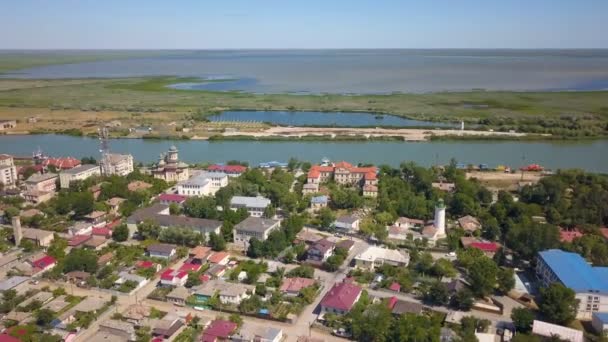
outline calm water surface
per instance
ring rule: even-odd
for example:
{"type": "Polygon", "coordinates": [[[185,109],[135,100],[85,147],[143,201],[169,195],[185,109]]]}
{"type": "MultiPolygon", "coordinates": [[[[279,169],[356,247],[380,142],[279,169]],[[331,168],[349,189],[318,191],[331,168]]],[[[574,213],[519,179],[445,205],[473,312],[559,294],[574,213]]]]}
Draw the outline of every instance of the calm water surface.
{"type": "Polygon", "coordinates": [[[212,121],[236,121],[241,122],[245,121],[266,122],[281,125],[306,126],[324,126],[347,127],[365,127],[380,126],[403,127],[456,127],[456,124],[443,123],[413,120],[391,115],[378,115],[371,113],[345,112],[322,112],[300,111],[287,112],[283,111],[226,111],[219,114],[208,117],[212,121]]]}
{"type": "MultiPolygon", "coordinates": [[[[275,160],[286,161],[291,157],[314,162],[319,161],[324,157],[334,160],[345,160],[356,163],[365,162],[397,166],[401,161],[413,161],[426,166],[438,163],[448,163],[451,158],[456,158],[459,162],[476,164],[485,163],[491,166],[502,164],[518,167],[525,163],[538,163],[551,169],[566,168],[582,168],[590,171],[608,173],[608,158],[605,158],[608,148],[608,140],[566,143],[548,142],[421,142],[417,143],[395,142],[271,142],[238,141],[228,142],[186,141],[164,141],[133,139],[119,139],[110,141],[111,151],[133,154],[136,160],[144,162],[156,161],[160,152],[165,152],[173,143],[180,151],[180,158],[188,162],[224,162],[230,160],[238,160],[247,161],[253,165],[262,162],[275,160]]],[[[54,156],[72,156],[80,158],[86,156],[99,156],[98,139],[53,135],[34,135],[32,136],[0,136],[0,153],[9,153],[17,155],[29,155],[40,147],[46,154],[54,156]]]]}
{"type": "Polygon", "coordinates": [[[229,78],[233,81],[175,85],[179,88],[224,91],[235,90],[266,93],[366,93],[465,91],[476,89],[501,90],[599,90],[608,88],[608,50],[470,50],[448,49],[426,50],[396,50],[242,50],[220,51],[166,51],[163,56],[36,67],[7,74],[2,77],[35,78],[75,78],[98,77],[109,78],[160,75],[189,76],[212,78],[229,78]]]}

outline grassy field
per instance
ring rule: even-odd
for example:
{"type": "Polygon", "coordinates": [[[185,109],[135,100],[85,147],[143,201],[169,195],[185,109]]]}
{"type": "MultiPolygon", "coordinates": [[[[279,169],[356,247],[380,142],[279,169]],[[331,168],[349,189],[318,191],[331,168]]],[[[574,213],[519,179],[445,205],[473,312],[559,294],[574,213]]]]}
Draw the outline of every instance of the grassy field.
{"type": "Polygon", "coordinates": [[[215,92],[169,89],[166,85],[175,83],[196,81],[191,78],[156,77],[152,78],[63,80],[0,80],[0,119],[24,119],[23,112],[55,113],[70,112],[70,118],[75,121],[86,121],[99,113],[113,113],[112,117],[136,116],[142,119],[151,118],[169,121],[184,120],[193,115],[202,116],[227,109],[285,110],[342,111],[365,111],[387,113],[423,120],[438,121],[464,121],[499,130],[514,130],[538,133],[547,133],[566,136],[605,136],[608,132],[608,92],[453,92],[422,94],[364,95],[313,95],[257,94],[234,92],[215,92]]]}

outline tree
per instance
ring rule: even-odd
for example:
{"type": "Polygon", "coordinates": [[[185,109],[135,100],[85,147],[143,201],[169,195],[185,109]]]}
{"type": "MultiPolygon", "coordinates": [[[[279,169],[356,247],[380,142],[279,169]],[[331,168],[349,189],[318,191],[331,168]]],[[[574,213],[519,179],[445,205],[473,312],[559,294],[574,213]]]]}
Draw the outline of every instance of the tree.
{"type": "Polygon", "coordinates": [[[226,246],[226,243],[222,234],[217,235],[214,231],[209,234],[209,241],[210,245],[214,251],[221,251],[225,250],[226,246]]]}
{"type": "Polygon", "coordinates": [[[409,342],[440,342],[441,321],[424,315],[419,315],[407,313],[399,317],[391,330],[392,341],[409,342]]]}
{"type": "Polygon", "coordinates": [[[65,273],[73,271],[83,271],[91,273],[95,273],[98,267],[97,262],[97,255],[92,251],[88,249],[74,249],[66,256],[65,260],[64,271],[65,273]]]}
{"type": "Polygon", "coordinates": [[[89,157],[85,157],[81,158],[81,164],[87,164],[96,165],[97,163],[96,159],[94,157],[90,156],[89,157]]]}
{"type": "Polygon", "coordinates": [[[439,281],[437,281],[432,284],[425,293],[424,296],[425,301],[435,305],[444,305],[448,303],[449,299],[449,292],[447,286],[439,281]]]}
{"type": "Polygon", "coordinates": [[[552,322],[563,325],[567,324],[576,317],[578,306],[578,301],[575,297],[575,292],[571,289],[564,286],[558,283],[554,283],[541,290],[541,295],[539,305],[539,309],[542,315],[547,319],[552,322]]]}
{"type": "Polygon", "coordinates": [[[451,305],[457,309],[463,311],[469,311],[472,307],[474,302],[473,293],[469,289],[465,288],[460,290],[452,297],[451,301],[451,305]]]}
{"type": "Polygon", "coordinates": [[[175,203],[172,203],[169,205],[170,215],[177,215],[181,214],[181,209],[179,205],[175,203]]]}
{"type": "Polygon", "coordinates": [[[40,326],[46,327],[55,319],[55,315],[54,312],[49,309],[43,308],[45,309],[40,309],[36,314],[36,324],[40,326]]]}
{"type": "Polygon", "coordinates": [[[520,333],[527,333],[531,331],[533,321],[534,321],[535,317],[532,311],[526,308],[518,308],[520,307],[512,309],[511,318],[513,321],[516,331],[520,333]]]}
{"type": "Polygon", "coordinates": [[[276,214],[276,210],[274,206],[272,205],[268,205],[265,209],[263,213],[263,217],[265,218],[272,219],[276,214]]]}
{"type": "Polygon", "coordinates": [[[139,237],[144,240],[149,239],[157,239],[160,233],[161,229],[159,225],[155,222],[149,219],[145,219],[144,221],[137,225],[137,229],[139,237]]]}
{"type": "Polygon", "coordinates": [[[324,229],[329,230],[333,224],[336,218],[336,217],[332,210],[326,207],[319,210],[318,219],[319,217],[319,223],[320,227],[324,229]]]}
{"type": "Polygon", "coordinates": [[[238,314],[234,313],[229,316],[229,320],[234,323],[236,323],[239,327],[242,326],[243,322],[243,320],[241,316],[238,314]]]}
{"type": "Polygon", "coordinates": [[[129,230],[126,224],[123,223],[114,228],[112,232],[112,237],[115,241],[120,242],[126,241],[128,239],[129,235],[129,230]]]}
{"type": "Polygon", "coordinates": [[[369,341],[380,342],[387,341],[391,332],[392,315],[390,310],[385,303],[371,304],[366,308],[362,305],[359,307],[355,307],[351,312],[352,321],[351,326],[352,333],[354,338],[359,341],[369,341]]]}
{"type": "Polygon", "coordinates": [[[51,243],[47,250],[47,254],[59,260],[64,258],[66,254],[65,253],[66,248],[68,247],[68,242],[64,239],[60,239],[62,238],[55,237],[53,241],[51,243]]]}
{"type": "Polygon", "coordinates": [[[512,268],[499,268],[497,275],[497,282],[498,290],[504,294],[508,293],[508,292],[514,288],[515,284],[515,279],[514,272],[512,268]]]}
{"type": "Polygon", "coordinates": [[[489,295],[493,290],[496,283],[496,278],[498,269],[493,260],[484,256],[473,261],[469,269],[468,279],[475,295],[481,297],[489,295]]]}

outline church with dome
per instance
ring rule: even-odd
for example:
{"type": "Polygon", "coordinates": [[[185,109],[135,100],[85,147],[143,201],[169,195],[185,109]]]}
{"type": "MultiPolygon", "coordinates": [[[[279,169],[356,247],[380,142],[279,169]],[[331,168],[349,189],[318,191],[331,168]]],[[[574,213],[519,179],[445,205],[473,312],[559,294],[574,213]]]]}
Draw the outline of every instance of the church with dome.
{"type": "Polygon", "coordinates": [[[165,180],[167,182],[178,182],[187,180],[189,177],[189,168],[188,164],[179,161],[178,150],[175,146],[171,146],[167,153],[161,153],[158,163],[151,169],[152,175],[156,178],[165,180]]]}

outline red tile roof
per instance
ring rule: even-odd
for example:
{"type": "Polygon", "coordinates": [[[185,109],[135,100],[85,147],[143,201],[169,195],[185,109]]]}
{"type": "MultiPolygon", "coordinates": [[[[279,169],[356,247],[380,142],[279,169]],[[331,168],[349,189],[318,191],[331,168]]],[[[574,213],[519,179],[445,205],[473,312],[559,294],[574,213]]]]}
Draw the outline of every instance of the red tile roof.
{"type": "Polygon", "coordinates": [[[102,228],[93,228],[92,231],[92,235],[109,237],[112,235],[112,231],[109,229],[105,227],[100,227],[102,228]]]}
{"type": "Polygon", "coordinates": [[[106,228],[110,230],[112,230],[117,226],[121,224],[121,220],[119,219],[115,219],[115,220],[105,225],[104,228],[106,228]]]}
{"type": "Polygon", "coordinates": [[[362,288],[356,285],[349,283],[344,282],[335,284],[329,292],[324,297],[321,302],[321,306],[328,307],[343,311],[349,311],[353,306],[360,295],[362,291],[362,288]]]}
{"type": "Polygon", "coordinates": [[[282,292],[290,292],[295,293],[300,291],[304,288],[310,287],[316,283],[313,279],[296,277],[297,278],[285,278],[282,283],[280,290],[282,292]]]}
{"type": "Polygon", "coordinates": [[[397,292],[399,292],[401,288],[401,285],[399,283],[395,282],[394,282],[389,286],[389,290],[397,292]]]}
{"type": "Polygon", "coordinates": [[[7,334],[0,334],[0,342],[20,342],[20,339],[17,338],[9,335],[7,334]]]}
{"type": "Polygon", "coordinates": [[[208,262],[213,263],[218,263],[222,262],[225,258],[229,257],[229,254],[226,252],[215,252],[208,257],[208,262]]]}
{"type": "Polygon", "coordinates": [[[59,169],[70,169],[78,166],[81,165],[81,161],[72,157],[66,157],[64,158],[49,158],[43,161],[42,165],[46,167],[51,166],[51,165],[59,169]]]}
{"type": "Polygon", "coordinates": [[[390,298],[387,303],[387,307],[392,310],[397,302],[399,300],[394,296],[390,298]]]}
{"type": "Polygon", "coordinates": [[[577,230],[560,230],[560,242],[572,242],[574,239],[582,237],[584,234],[577,230]]]}
{"type": "Polygon", "coordinates": [[[209,325],[204,331],[202,341],[206,342],[209,341],[214,341],[218,338],[226,339],[231,336],[232,333],[237,329],[238,325],[233,322],[225,320],[213,320],[209,325]]]}
{"type": "Polygon", "coordinates": [[[342,161],[335,164],[336,169],[337,168],[344,168],[348,169],[353,168],[353,165],[345,161],[342,161]]]}
{"type": "Polygon", "coordinates": [[[187,198],[188,197],[177,194],[168,194],[164,193],[158,196],[159,201],[169,202],[182,203],[187,199],[187,198]]]}
{"type": "Polygon", "coordinates": [[[139,261],[136,265],[136,267],[141,268],[147,269],[148,268],[152,268],[155,264],[154,262],[145,260],[141,260],[143,261],[139,261]]]}
{"type": "Polygon", "coordinates": [[[365,179],[368,180],[373,180],[377,179],[376,173],[374,172],[369,172],[365,174],[365,179]]]}
{"type": "Polygon", "coordinates": [[[76,235],[70,239],[68,243],[69,246],[74,247],[78,246],[85,243],[87,241],[92,238],[92,235],[76,235]]]}
{"type": "Polygon", "coordinates": [[[469,246],[473,248],[476,248],[484,252],[497,252],[500,247],[501,246],[497,244],[492,242],[474,242],[469,245],[469,246]]]}
{"type": "Polygon", "coordinates": [[[51,256],[47,255],[44,256],[32,262],[32,266],[42,269],[43,269],[51,265],[56,263],[56,259],[51,256]]]}
{"type": "Polygon", "coordinates": [[[208,167],[207,170],[210,171],[223,172],[229,174],[239,174],[245,172],[247,169],[247,167],[240,165],[225,165],[213,164],[208,167]]]}
{"type": "Polygon", "coordinates": [[[185,263],[180,267],[179,271],[187,272],[194,271],[194,272],[198,271],[201,267],[203,265],[197,264],[185,263]]]}
{"type": "Polygon", "coordinates": [[[170,268],[166,270],[161,274],[161,279],[163,280],[172,281],[174,277],[174,270],[170,268]]]}

